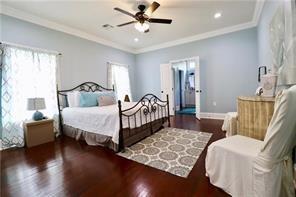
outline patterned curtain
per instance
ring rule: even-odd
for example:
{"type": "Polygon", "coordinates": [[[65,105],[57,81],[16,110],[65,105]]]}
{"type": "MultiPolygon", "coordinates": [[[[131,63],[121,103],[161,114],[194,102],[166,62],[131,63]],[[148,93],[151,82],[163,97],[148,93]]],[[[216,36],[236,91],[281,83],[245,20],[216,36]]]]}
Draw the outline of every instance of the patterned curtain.
{"type": "Polygon", "coordinates": [[[272,19],[270,26],[270,40],[273,59],[273,69],[274,73],[278,75],[278,85],[284,86],[296,84],[296,5],[295,0],[288,1],[283,1],[282,5],[278,9],[272,19]]]}
{"type": "MultiPolygon", "coordinates": [[[[3,54],[4,52],[2,47],[0,44],[0,81],[2,81],[2,72],[3,54]]],[[[2,139],[2,134],[3,129],[2,118],[0,118],[0,139],[2,139]]],[[[0,95],[2,96],[2,86],[1,84],[3,83],[0,83],[0,95]]],[[[0,142],[0,151],[2,148],[2,140],[0,142]]],[[[3,99],[0,99],[0,109],[2,109],[2,107],[1,100],[3,99]]],[[[0,110],[0,117],[2,117],[2,110],[0,110]]]]}
{"type": "MultiPolygon", "coordinates": [[[[280,87],[280,89],[284,89],[296,83],[296,0],[291,0],[289,1],[283,1],[282,5],[278,9],[272,19],[270,26],[270,38],[271,48],[273,56],[273,67],[274,73],[278,74],[278,84],[280,87]]],[[[294,148],[294,155],[293,159],[294,165],[294,184],[296,189],[296,148],[294,148]]]]}
{"type": "Polygon", "coordinates": [[[31,119],[33,112],[26,109],[27,105],[27,99],[30,98],[40,97],[45,98],[46,109],[42,111],[44,115],[55,120],[55,132],[58,133],[58,113],[56,93],[57,75],[57,55],[25,48],[21,48],[8,45],[2,45],[1,86],[1,139],[2,149],[13,147],[20,147],[24,146],[24,142],[23,121],[31,119]]]}

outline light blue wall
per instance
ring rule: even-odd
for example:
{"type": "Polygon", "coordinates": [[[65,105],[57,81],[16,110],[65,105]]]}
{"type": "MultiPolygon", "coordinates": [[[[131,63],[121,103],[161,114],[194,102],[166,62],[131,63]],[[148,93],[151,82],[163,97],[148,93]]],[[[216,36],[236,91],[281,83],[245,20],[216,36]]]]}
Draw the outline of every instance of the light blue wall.
{"type": "Polygon", "coordinates": [[[207,112],[224,113],[222,112],[236,111],[236,98],[240,95],[253,95],[257,86],[258,53],[257,48],[257,32],[256,28],[249,29],[207,39],[193,42],[168,48],[158,50],[137,55],[136,60],[135,81],[137,81],[136,88],[136,99],[146,93],[150,92],[160,96],[160,64],[169,62],[171,60],[181,59],[196,56],[200,56],[200,65],[201,87],[202,91],[201,98],[201,112],[207,112]],[[217,104],[215,107],[213,104],[214,100],[217,104]]]}
{"type": "MultiPolygon", "coordinates": [[[[105,86],[107,85],[107,61],[116,62],[129,65],[131,69],[131,83],[134,84],[134,77],[135,55],[90,41],[64,33],[53,30],[4,15],[0,15],[1,25],[2,41],[14,43],[51,50],[54,50],[62,53],[61,62],[61,84],[63,89],[72,87],[86,81],[93,81],[105,86]]],[[[134,86],[132,86],[132,93],[136,92],[134,86]]]]}
{"type": "Polygon", "coordinates": [[[69,88],[84,81],[94,81],[106,86],[107,78],[106,61],[112,61],[130,65],[131,69],[131,75],[132,93],[136,99],[149,92],[153,93],[159,96],[160,92],[160,77],[159,64],[167,62],[171,60],[182,59],[188,57],[199,56],[201,61],[201,88],[203,91],[201,98],[202,112],[227,112],[236,110],[236,97],[240,95],[252,95],[256,89],[257,83],[256,81],[258,61],[257,54],[257,32],[255,28],[249,29],[212,38],[155,51],[136,55],[119,50],[70,35],[0,14],[2,39],[1,40],[14,43],[52,50],[58,51],[62,53],[61,64],[61,76],[62,88],[69,88]],[[218,106],[213,106],[214,100],[218,106]]]}
{"type": "Polygon", "coordinates": [[[275,12],[279,6],[281,1],[276,1],[266,0],[261,15],[257,29],[258,44],[259,64],[261,66],[266,66],[269,68],[273,67],[272,66],[272,57],[270,45],[269,28],[270,23],[275,12]]]}

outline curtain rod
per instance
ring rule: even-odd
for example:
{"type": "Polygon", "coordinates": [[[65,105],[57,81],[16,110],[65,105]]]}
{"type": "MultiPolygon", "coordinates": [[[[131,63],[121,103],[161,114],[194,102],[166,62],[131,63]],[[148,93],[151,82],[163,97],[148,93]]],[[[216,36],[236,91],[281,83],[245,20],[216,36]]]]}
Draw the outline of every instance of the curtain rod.
{"type": "Polygon", "coordinates": [[[129,67],[129,65],[128,64],[124,64],[115,62],[107,61],[107,63],[112,64],[119,65],[117,66],[122,66],[129,67]]]}
{"type": "Polygon", "coordinates": [[[58,55],[60,55],[61,57],[62,53],[55,51],[53,51],[45,49],[33,47],[24,45],[18,44],[7,42],[2,42],[1,40],[0,45],[5,44],[10,45],[15,47],[26,48],[24,49],[29,49],[33,50],[38,51],[46,52],[58,55]]]}

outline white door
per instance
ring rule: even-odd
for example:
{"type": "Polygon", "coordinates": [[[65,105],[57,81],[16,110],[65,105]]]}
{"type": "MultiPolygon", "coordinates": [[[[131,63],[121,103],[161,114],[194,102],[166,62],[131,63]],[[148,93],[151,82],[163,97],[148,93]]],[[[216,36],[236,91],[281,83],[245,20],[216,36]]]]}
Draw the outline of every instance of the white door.
{"type": "Polygon", "coordinates": [[[174,98],[173,79],[173,74],[171,64],[162,64],[160,65],[161,89],[161,98],[164,102],[167,98],[166,95],[170,96],[169,97],[169,103],[170,111],[170,115],[175,115],[174,106],[174,98]]]}
{"type": "Polygon", "coordinates": [[[200,106],[200,96],[201,92],[200,85],[200,69],[199,58],[197,58],[199,57],[195,58],[195,95],[196,111],[196,118],[199,119],[200,119],[200,111],[201,113],[200,106]]]}

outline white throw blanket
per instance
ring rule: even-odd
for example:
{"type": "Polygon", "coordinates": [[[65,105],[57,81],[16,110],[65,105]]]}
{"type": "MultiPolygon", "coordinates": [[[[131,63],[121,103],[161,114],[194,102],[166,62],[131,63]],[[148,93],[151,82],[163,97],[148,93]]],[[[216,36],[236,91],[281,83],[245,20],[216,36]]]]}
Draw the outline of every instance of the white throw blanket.
{"type": "MultiPolygon", "coordinates": [[[[63,123],[69,126],[83,130],[89,132],[103,135],[112,137],[112,141],[118,144],[119,142],[119,131],[120,127],[119,122],[119,111],[117,105],[108,105],[110,106],[94,107],[77,107],[67,108],[63,109],[62,113],[63,119],[63,123]]],[[[159,118],[158,115],[161,117],[167,117],[166,109],[161,110],[157,108],[154,116],[153,112],[150,121],[150,116],[148,113],[147,120],[142,111],[142,116],[140,116],[140,112],[136,114],[136,125],[137,127],[141,126],[141,121],[143,125],[144,124],[159,118]]],[[[135,128],[135,121],[133,115],[128,122],[128,117],[123,117],[123,128],[128,128],[126,127],[135,128]]],[[[133,102],[122,102],[122,110],[127,109],[132,107],[137,103],[133,102]]],[[[138,107],[128,112],[133,113],[137,111],[141,105],[141,103],[138,107]]]]}

